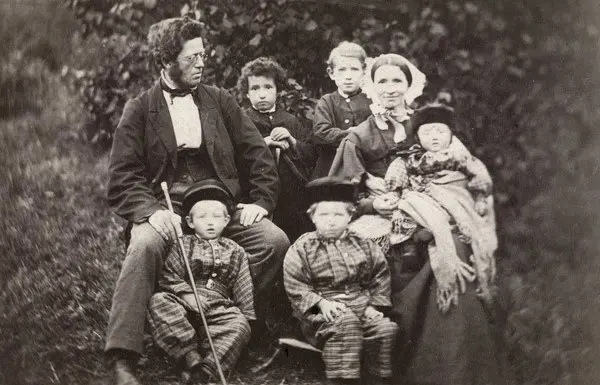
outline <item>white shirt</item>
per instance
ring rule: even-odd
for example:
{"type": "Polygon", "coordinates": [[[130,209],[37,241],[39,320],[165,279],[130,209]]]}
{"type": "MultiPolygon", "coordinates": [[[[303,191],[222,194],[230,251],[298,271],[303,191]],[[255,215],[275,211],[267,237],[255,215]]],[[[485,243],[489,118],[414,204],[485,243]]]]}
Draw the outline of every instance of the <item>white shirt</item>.
{"type": "MultiPolygon", "coordinates": [[[[192,148],[199,148],[202,142],[202,131],[199,110],[193,99],[192,95],[190,94],[184,96],[172,97],[169,92],[163,90],[163,95],[166,100],[176,139],[177,147],[192,148]]],[[[175,89],[176,87],[165,77],[163,72],[162,79],[168,87],[175,89]]]]}

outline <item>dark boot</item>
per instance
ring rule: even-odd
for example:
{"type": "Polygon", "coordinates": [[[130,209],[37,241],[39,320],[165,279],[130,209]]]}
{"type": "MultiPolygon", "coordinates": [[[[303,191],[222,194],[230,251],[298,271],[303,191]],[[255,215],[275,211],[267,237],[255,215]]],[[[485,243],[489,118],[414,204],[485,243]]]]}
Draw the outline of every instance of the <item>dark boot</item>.
{"type": "Polygon", "coordinates": [[[328,379],[327,382],[328,385],[358,385],[361,381],[357,379],[349,379],[337,378],[335,379],[328,379]]]}
{"type": "Polygon", "coordinates": [[[377,376],[373,375],[369,375],[367,376],[366,376],[364,384],[367,385],[391,385],[391,378],[384,378],[377,376]]]}
{"type": "Polygon", "coordinates": [[[185,385],[186,384],[193,380],[198,380],[199,374],[198,372],[201,372],[200,365],[202,362],[202,358],[199,353],[195,350],[190,350],[183,358],[184,369],[181,373],[181,379],[185,385]]]}
{"type": "Polygon", "coordinates": [[[135,370],[131,360],[125,359],[116,359],[114,362],[114,372],[115,378],[114,385],[141,385],[134,374],[135,370]]]}

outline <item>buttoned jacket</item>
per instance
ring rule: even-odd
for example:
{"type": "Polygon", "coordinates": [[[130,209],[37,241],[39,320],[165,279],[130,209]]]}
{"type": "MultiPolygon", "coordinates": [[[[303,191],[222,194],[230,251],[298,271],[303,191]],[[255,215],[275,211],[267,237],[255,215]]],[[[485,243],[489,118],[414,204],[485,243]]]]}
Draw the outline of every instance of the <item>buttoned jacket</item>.
{"type": "MultiPolygon", "coordinates": [[[[177,165],[177,148],[176,139],[169,111],[159,81],[152,87],[127,103],[114,135],[109,165],[108,198],[109,204],[116,214],[133,223],[143,222],[156,211],[164,208],[160,183],[165,180],[169,186],[174,182],[177,165]]],[[[232,96],[222,89],[200,84],[194,92],[198,105],[203,137],[209,158],[217,176],[227,187],[237,202],[254,203],[271,212],[275,206],[279,189],[279,181],[273,160],[268,148],[255,126],[240,108],[232,96]]]]}

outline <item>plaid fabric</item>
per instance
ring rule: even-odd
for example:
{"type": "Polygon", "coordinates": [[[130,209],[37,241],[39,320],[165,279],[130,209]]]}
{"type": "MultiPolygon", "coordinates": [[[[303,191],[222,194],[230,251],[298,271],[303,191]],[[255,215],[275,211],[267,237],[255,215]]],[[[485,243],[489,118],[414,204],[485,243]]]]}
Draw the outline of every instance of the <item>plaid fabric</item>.
{"type": "MultiPolygon", "coordinates": [[[[255,319],[253,296],[253,285],[248,265],[248,260],[244,249],[232,240],[222,237],[216,240],[208,241],[194,235],[184,235],[183,240],[199,294],[206,298],[211,306],[222,305],[226,307],[237,306],[250,321],[255,319]]],[[[159,281],[159,289],[177,295],[194,292],[188,282],[187,274],[184,262],[178,252],[177,247],[173,246],[165,260],[159,281]]]]}
{"type": "MultiPolygon", "coordinates": [[[[193,235],[184,235],[183,241],[206,316],[212,338],[224,370],[233,366],[251,336],[248,320],[254,320],[253,286],[245,251],[233,241],[222,237],[216,240],[208,241],[193,235]]],[[[154,340],[167,354],[176,359],[180,359],[192,349],[197,349],[202,353],[206,353],[204,363],[208,371],[216,375],[215,363],[206,340],[199,315],[179,295],[193,293],[188,280],[185,265],[176,247],[172,247],[164,263],[159,282],[161,292],[154,294],[150,301],[148,315],[154,340]]]]}
{"type": "Polygon", "coordinates": [[[376,320],[368,320],[356,314],[353,308],[342,313],[333,321],[328,323],[320,313],[312,322],[303,322],[301,325],[303,333],[309,342],[321,349],[327,378],[361,378],[361,357],[363,357],[366,370],[373,375],[384,378],[392,377],[391,354],[394,342],[399,329],[396,323],[387,318],[376,320]]]}
{"type": "Polygon", "coordinates": [[[387,319],[375,322],[363,320],[363,316],[366,306],[391,307],[390,294],[390,273],[381,249],[372,241],[348,232],[338,240],[322,239],[314,232],[303,234],[290,248],[284,261],[284,284],[296,317],[300,319],[306,338],[315,346],[322,347],[327,377],[332,378],[360,378],[360,357],[363,351],[376,352],[366,363],[369,370],[380,377],[389,377],[391,373],[389,355],[393,338],[396,332],[396,325],[387,319]],[[314,306],[323,298],[343,303],[351,310],[341,317],[328,324],[314,306]]]}
{"type": "MultiPolygon", "coordinates": [[[[190,350],[198,350],[203,357],[202,365],[214,378],[218,378],[215,361],[207,340],[200,317],[187,303],[172,293],[162,292],[153,295],[150,301],[149,310],[149,321],[153,338],[156,344],[170,356],[177,360],[181,360],[190,350]]],[[[208,305],[205,311],[209,331],[222,368],[225,372],[233,368],[242,350],[247,344],[250,338],[251,330],[245,315],[236,307],[216,306],[208,305]]]]}
{"type": "MultiPolygon", "coordinates": [[[[457,145],[437,152],[426,152],[420,156],[416,154],[409,157],[407,161],[396,159],[389,167],[385,177],[386,183],[391,191],[401,188],[409,187],[415,191],[421,191],[430,183],[440,184],[442,179],[447,176],[449,171],[455,171],[463,173],[468,180],[467,189],[475,196],[481,195],[486,197],[492,193],[492,182],[491,177],[483,162],[469,153],[461,144],[457,142],[457,145]]],[[[458,141],[454,138],[453,142],[458,141]]]]}

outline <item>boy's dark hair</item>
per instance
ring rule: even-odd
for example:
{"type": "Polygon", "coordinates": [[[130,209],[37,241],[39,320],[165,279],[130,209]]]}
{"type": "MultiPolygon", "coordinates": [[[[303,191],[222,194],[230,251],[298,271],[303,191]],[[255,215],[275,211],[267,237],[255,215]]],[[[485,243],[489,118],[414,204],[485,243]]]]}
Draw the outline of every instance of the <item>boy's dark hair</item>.
{"type": "Polygon", "coordinates": [[[204,38],[204,24],[187,16],[182,18],[172,18],[163,20],[152,25],[149,30],[147,37],[150,51],[155,65],[159,68],[163,68],[163,63],[169,63],[174,62],[181,51],[185,42],[199,37],[204,38]]]}
{"type": "Polygon", "coordinates": [[[251,76],[262,76],[274,79],[274,81],[278,91],[282,90],[285,85],[287,78],[286,71],[273,59],[265,57],[260,57],[245,64],[241,71],[241,73],[236,86],[243,96],[246,96],[248,92],[248,78],[251,76]]]}

